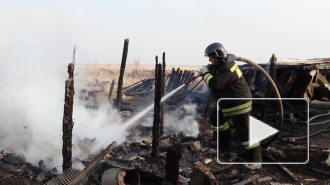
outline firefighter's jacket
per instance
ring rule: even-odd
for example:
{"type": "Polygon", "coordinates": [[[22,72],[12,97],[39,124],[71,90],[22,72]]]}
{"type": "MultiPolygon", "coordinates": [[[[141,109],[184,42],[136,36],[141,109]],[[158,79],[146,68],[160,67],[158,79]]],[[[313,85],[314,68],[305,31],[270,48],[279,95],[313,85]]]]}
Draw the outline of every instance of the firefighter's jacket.
{"type": "Polygon", "coordinates": [[[251,93],[249,88],[241,71],[237,65],[234,60],[235,56],[229,53],[223,62],[222,60],[219,65],[215,66],[211,65],[210,73],[204,74],[204,80],[206,84],[210,88],[213,95],[216,100],[220,100],[219,105],[222,112],[225,117],[242,114],[251,111],[252,107],[251,93]],[[224,100],[219,98],[234,98],[236,99],[224,100]],[[236,98],[248,98],[244,100],[239,100],[236,98]]]}

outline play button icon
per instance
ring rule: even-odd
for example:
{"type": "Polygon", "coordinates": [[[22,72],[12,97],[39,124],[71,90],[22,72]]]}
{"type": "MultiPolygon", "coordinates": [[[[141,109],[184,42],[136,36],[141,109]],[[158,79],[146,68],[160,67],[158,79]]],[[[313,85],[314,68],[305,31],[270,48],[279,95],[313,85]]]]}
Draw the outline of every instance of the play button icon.
{"type": "Polygon", "coordinates": [[[251,146],[258,142],[261,142],[262,140],[267,138],[277,133],[278,131],[278,130],[270,126],[255,118],[251,116],[250,117],[250,121],[249,126],[250,124],[249,133],[249,142],[250,140],[249,146],[251,146]]]}

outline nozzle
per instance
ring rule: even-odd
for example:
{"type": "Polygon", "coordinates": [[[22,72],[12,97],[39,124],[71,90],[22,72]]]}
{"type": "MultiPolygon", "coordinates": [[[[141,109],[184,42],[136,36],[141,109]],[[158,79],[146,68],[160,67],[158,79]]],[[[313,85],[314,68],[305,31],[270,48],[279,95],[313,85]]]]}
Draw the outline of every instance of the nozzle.
{"type": "Polygon", "coordinates": [[[199,77],[200,75],[196,76],[195,76],[189,79],[185,84],[187,85],[192,81],[199,77]]]}

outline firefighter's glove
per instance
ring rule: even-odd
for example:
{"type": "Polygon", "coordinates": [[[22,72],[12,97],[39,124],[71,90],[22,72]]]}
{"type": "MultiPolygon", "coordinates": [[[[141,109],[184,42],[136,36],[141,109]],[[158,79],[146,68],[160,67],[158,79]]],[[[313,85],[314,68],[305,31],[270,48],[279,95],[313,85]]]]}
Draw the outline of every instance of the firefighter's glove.
{"type": "Polygon", "coordinates": [[[205,65],[206,66],[202,66],[200,69],[201,75],[203,76],[209,73],[210,72],[207,66],[205,65]]]}
{"type": "Polygon", "coordinates": [[[200,71],[194,71],[194,77],[196,77],[196,78],[203,75],[201,73],[200,71]]]}

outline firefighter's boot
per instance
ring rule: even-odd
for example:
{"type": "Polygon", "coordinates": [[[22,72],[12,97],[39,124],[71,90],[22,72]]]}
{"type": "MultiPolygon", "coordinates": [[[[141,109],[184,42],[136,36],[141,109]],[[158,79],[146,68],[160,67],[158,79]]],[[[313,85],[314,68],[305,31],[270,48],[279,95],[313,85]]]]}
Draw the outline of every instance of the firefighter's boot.
{"type": "Polygon", "coordinates": [[[262,168],[261,161],[262,163],[261,146],[259,145],[255,147],[250,149],[246,150],[246,156],[247,162],[252,162],[255,164],[245,164],[246,167],[250,169],[260,169],[262,168]]]}

